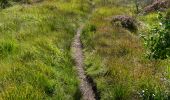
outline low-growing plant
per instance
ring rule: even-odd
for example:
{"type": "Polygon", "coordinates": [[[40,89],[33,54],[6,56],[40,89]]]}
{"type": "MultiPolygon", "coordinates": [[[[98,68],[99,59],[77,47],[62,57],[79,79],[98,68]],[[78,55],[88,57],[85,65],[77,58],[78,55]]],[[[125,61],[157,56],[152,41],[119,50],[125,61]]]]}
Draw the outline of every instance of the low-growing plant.
{"type": "Polygon", "coordinates": [[[114,23],[118,24],[116,23],[120,23],[122,27],[127,29],[133,32],[137,31],[137,21],[133,18],[129,16],[123,15],[116,15],[118,16],[114,16],[111,23],[114,25],[116,24],[114,23]]]}
{"type": "Polygon", "coordinates": [[[15,43],[11,41],[4,41],[0,43],[0,57],[2,58],[6,57],[11,54],[14,53],[17,47],[15,43]]]}
{"type": "Polygon", "coordinates": [[[170,20],[165,18],[162,14],[159,14],[159,18],[160,22],[159,25],[156,26],[150,29],[149,34],[146,36],[144,36],[145,44],[146,48],[148,49],[147,56],[151,59],[165,59],[169,57],[170,55],[170,40],[169,42],[170,34],[170,20]]]}
{"type": "Polygon", "coordinates": [[[162,11],[166,9],[167,7],[168,9],[168,0],[155,0],[152,4],[144,8],[144,13],[148,13],[156,11],[162,11]]]}

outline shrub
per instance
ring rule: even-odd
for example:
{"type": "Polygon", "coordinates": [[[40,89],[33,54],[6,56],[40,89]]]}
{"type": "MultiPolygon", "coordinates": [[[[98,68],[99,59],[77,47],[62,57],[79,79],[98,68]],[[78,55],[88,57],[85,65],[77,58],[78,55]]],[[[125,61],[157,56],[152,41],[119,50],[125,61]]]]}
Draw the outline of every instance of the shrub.
{"type": "Polygon", "coordinates": [[[150,5],[144,8],[144,12],[147,13],[155,11],[159,11],[158,10],[160,11],[166,9],[168,6],[168,1],[166,0],[157,0],[150,5]]]}
{"type": "Polygon", "coordinates": [[[119,22],[120,22],[120,23],[122,27],[127,29],[131,31],[136,31],[137,30],[137,26],[136,21],[135,19],[129,16],[123,15],[117,15],[119,16],[114,16],[111,23],[114,25],[119,22]]]}
{"type": "Polygon", "coordinates": [[[148,36],[144,37],[145,41],[145,45],[148,49],[149,50],[147,54],[150,59],[165,59],[169,57],[170,55],[170,40],[169,42],[170,34],[170,20],[168,19],[167,19],[160,14],[159,13],[159,18],[161,21],[159,24],[161,25],[154,27],[150,29],[149,34],[148,36]]]}

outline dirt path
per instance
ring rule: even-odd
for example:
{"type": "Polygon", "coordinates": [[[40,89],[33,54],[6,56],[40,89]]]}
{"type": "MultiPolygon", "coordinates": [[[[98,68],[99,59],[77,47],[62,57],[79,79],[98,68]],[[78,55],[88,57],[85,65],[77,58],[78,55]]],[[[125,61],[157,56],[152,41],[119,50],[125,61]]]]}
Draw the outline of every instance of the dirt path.
{"type": "Polygon", "coordinates": [[[93,87],[90,82],[89,82],[84,70],[83,55],[82,49],[82,45],[80,39],[81,34],[84,27],[84,24],[82,24],[78,29],[76,34],[74,38],[74,40],[72,44],[72,50],[73,56],[75,60],[76,66],[77,71],[80,83],[80,92],[81,90],[83,100],[96,100],[95,92],[93,91],[93,87]]]}

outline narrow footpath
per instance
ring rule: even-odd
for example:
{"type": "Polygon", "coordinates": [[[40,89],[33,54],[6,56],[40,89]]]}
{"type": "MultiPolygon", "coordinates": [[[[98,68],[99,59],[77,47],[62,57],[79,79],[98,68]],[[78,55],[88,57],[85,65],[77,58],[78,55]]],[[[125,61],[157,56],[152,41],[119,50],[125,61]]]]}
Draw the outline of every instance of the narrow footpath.
{"type": "Polygon", "coordinates": [[[73,55],[76,65],[77,72],[80,83],[80,90],[82,94],[82,99],[85,100],[96,100],[94,90],[93,92],[93,88],[92,86],[89,82],[84,70],[83,55],[82,48],[82,44],[80,38],[82,31],[84,27],[84,24],[82,24],[77,30],[77,32],[74,38],[74,40],[72,44],[72,51],[73,55]]]}

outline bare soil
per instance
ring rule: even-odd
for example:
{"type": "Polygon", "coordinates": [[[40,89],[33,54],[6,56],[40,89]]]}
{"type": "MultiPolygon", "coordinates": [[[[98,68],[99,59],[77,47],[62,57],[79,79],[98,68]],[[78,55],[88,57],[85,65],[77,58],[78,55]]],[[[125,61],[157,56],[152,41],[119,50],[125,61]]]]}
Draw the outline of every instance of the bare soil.
{"type": "Polygon", "coordinates": [[[72,44],[72,51],[73,55],[76,65],[77,72],[80,83],[80,90],[82,94],[82,99],[85,100],[96,100],[94,90],[93,92],[93,87],[90,82],[89,82],[85,72],[84,70],[83,55],[82,48],[82,44],[80,40],[80,36],[84,27],[84,25],[81,25],[78,29],[76,34],[74,38],[74,40],[72,44]]]}

